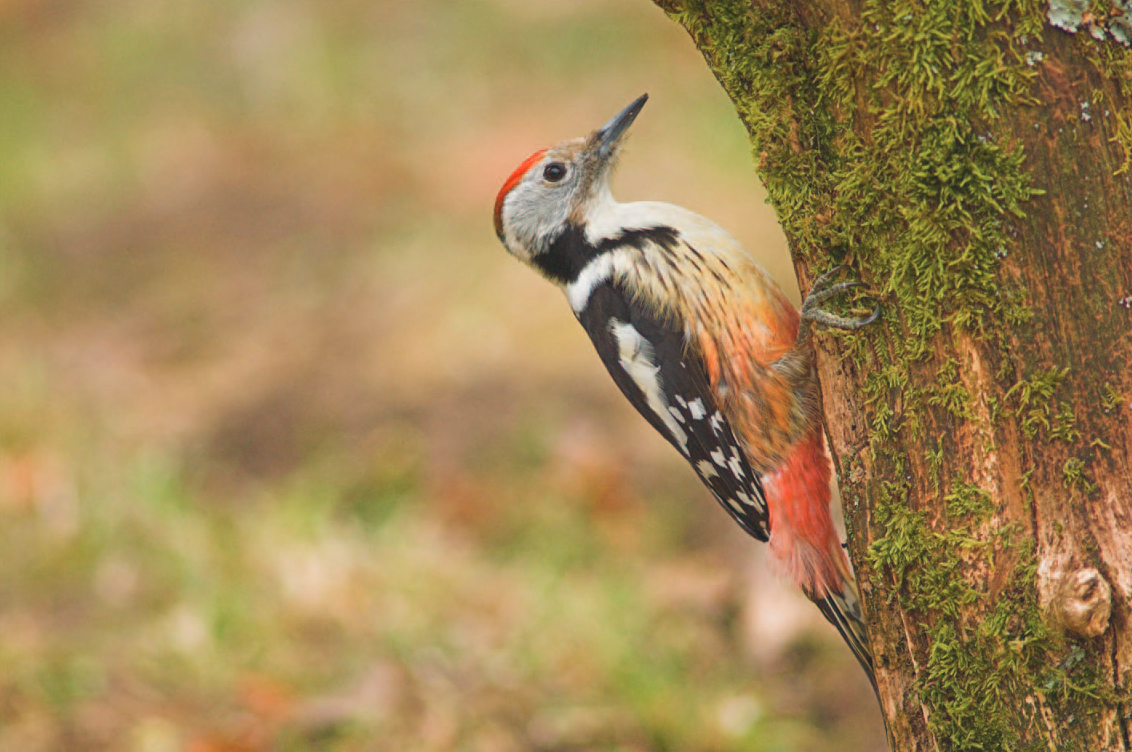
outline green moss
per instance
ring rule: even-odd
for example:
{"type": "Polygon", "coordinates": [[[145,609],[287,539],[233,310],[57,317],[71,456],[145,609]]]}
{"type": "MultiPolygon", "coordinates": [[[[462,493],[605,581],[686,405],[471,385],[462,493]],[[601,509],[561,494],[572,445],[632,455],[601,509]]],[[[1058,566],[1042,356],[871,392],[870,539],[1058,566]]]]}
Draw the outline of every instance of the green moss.
{"type": "Polygon", "coordinates": [[[1046,705],[1056,717],[1065,718],[1076,714],[1097,712],[1097,699],[1113,700],[1097,662],[1083,660],[1084,653],[1070,653],[1070,658],[1059,664],[1049,658],[1062,651],[1061,638],[1042,622],[1034,584],[1037,570],[1028,544],[1019,546],[1018,561],[1006,590],[997,594],[992,608],[978,625],[964,626],[949,620],[939,620],[929,630],[931,650],[920,688],[926,702],[935,709],[930,722],[936,734],[952,750],[1003,750],[1046,749],[1039,743],[1023,744],[1023,724],[1040,723],[1039,703],[1046,705]],[[1045,690],[1020,712],[1013,704],[1020,690],[1035,684],[1045,690]]]}
{"type": "Polygon", "coordinates": [[[999,602],[984,622],[974,629],[964,629],[951,621],[941,621],[929,630],[931,648],[921,688],[925,701],[938,710],[931,718],[932,730],[953,749],[1019,750],[1021,732],[1009,719],[1017,715],[1017,709],[1008,705],[1013,700],[1012,692],[1025,685],[1038,657],[1045,654],[1041,644],[1046,638],[1039,622],[1037,631],[1029,625],[1011,620],[1016,604],[1010,598],[999,602]]]}
{"type": "Polygon", "coordinates": [[[1090,447],[1099,450],[1111,451],[1111,445],[1099,438],[1095,438],[1090,443],[1090,447]]]}
{"type": "Polygon", "coordinates": [[[945,508],[949,517],[956,519],[964,517],[971,517],[977,522],[983,522],[997,509],[989,492],[957,479],[954,484],[952,491],[944,497],[945,508]]]}
{"type": "Polygon", "coordinates": [[[1075,457],[1070,457],[1063,467],[1063,486],[1071,491],[1088,495],[1097,489],[1096,484],[1092,482],[1087,473],[1086,464],[1082,459],[1075,457]]]}
{"type": "Polygon", "coordinates": [[[1080,436],[1080,432],[1075,429],[1076,418],[1070,403],[1061,400],[1056,414],[1053,417],[1050,433],[1051,438],[1069,443],[1076,441],[1080,436]]]}
{"type": "Polygon", "coordinates": [[[947,551],[932,534],[922,515],[906,508],[897,506],[885,517],[886,536],[869,548],[869,559],[879,576],[884,573],[894,577],[894,583],[885,583],[890,589],[890,602],[897,597],[905,609],[939,612],[954,617],[966,606],[978,599],[979,595],[961,576],[962,563],[955,550],[947,551]]]}
{"type": "MultiPolygon", "coordinates": [[[[1033,439],[1040,427],[1049,431],[1053,430],[1050,421],[1051,407],[1053,403],[1053,394],[1068,374],[1069,368],[1059,369],[1055,367],[1045,371],[1039,371],[1029,378],[1020,380],[1005,393],[1004,399],[1008,404],[1013,400],[1015,407],[1013,415],[1021,419],[1021,427],[1027,439],[1033,439]]],[[[1061,437],[1065,436],[1065,428],[1063,423],[1058,430],[1061,437]]],[[[1072,432],[1072,423],[1067,429],[1072,432]]]]}
{"type": "Polygon", "coordinates": [[[926,449],[924,453],[924,458],[931,474],[931,478],[934,492],[938,494],[940,490],[940,470],[943,458],[943,448],[937,447],[934,451],[930,449],[926,449]]]}
{"type": "Polygon", "coordinates": [[[1023,494],[1023,502],[1028,511],[1034,500],[1033,490],[1030,486],[1030,480],[1035,468],[1031,467],[1023,473],[1020,482],[1019,487],[1023,494]]]}
{"type": "Polygon", "coordinates": [[[949,358],[937,373],[936,387],[927,399],[929,405],[942,407],[956,417],[964,419],[974,418],[970,408],[970,394],[960,379],[958,361],[953,358],[949,358]]]}
{"type": "Polygon", "coordinates": [[[1104,391],[1101,400],[1101,407],[1106,414],[1110,413],[1124,402],[1124,397],[1117,391],[1113,388],[1109,382],[1105,382],[1103,387],[1104,391]]]}
{"type": "Polygon", "coordinates": [[[1023,202],[1035,193],[1022,166],[1022,152],[993,130],[1001,105],[1026,101],[1033,72],[1019,62],[1006,32],[992,28],[988,7],[975,3],[939,3],[867,3],[862,26],[849,30],[835,23],[825,33],[819,65],[829,90],[843,97],[836,105],[849,119],[872,118],[871,143],[846,138],[844,156],[835,167],[832,190],[839,215],[851,224],[843,231],[840,244],[857,250],[864,266],[896,297],[910,341],[910,357],[915,360],[927,352],[927,340],[947,322],[975,331],[982,329],[986,311],[1002,307],[994,276],[1003,248],[1009,245],[1003,229],[1004,218],[1020,215],[1023,202]],[[870,92],[854,92],[854,83],[862,77],[878,81],[870,92]]]}
{"type": "Polygon", "coordinates": [[[879,522],[884,526],[885,535],[870,546],[868,553],[876,584],[881,585],[884,577],[892,578],[891,598],[899,598],[903,608],[958,617],[964,608],[979,598],[980,594],[962,575],[964,567],[963,552],[987,549],[1004,531],[992,535],[990,543],[979,538],[970,527],[985,522],[996,508],[990,493],[970,484],[956,482],[950,492],[943,497],[943,507],[951,523],[945,533],[934,532],[923,513],[912,510],[903,502],[907,488],[884,483],[878,496],[888,502],[878,506],[879,522]]]}

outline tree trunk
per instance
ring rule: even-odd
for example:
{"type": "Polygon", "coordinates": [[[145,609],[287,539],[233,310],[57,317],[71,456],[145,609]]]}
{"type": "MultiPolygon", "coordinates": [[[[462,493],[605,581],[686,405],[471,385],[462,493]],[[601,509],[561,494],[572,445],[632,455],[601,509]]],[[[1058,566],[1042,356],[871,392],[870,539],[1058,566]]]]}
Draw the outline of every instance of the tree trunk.
{"type": "Polygon", "coordinates": [[[1038,2],[1030,0],[655,0],[687,29],[732,99],[751,136],[759,172],[783,225],[804,291],[817,273],[843,262],[871,286],[852,307],[864,311],[879,299],[883,320],[859,333],[819,332],[816,347],[830,442],[839,473],[851,551],[868,612],[882,703],[896,750],[1131,750],[1129,676],[1132,665],[1132,50],[1132,5],[1107,0],[1038,2]]]}

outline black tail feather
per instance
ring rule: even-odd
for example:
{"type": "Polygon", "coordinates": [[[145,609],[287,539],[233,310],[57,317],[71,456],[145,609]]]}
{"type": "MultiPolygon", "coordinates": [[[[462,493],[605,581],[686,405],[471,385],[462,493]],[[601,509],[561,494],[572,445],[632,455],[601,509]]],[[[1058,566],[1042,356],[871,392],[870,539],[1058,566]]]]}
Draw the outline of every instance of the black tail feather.
{"type": "Polygon", "coordinates": [[[848,581],[841,593],[828,595],[822,598],[817,598],[807,594],[826,618],[838,631],[855,656],[868,677],[878,702],[881,706],[881,714],[890,748],[894,748],[892,735],[880,696],[874,669],[874,663],[866,625],[854,583],[848,581]]]}
{"type": "Polygon", "coordinates": [[[811,598],[825,617],[838,631],[855,656],[867,675],[876,693],[877,689],[873,659],[866,626],[860,605],[852,585],[848,585],[845,591],[839,594],[830,594],[823,598],[811,598]]]}

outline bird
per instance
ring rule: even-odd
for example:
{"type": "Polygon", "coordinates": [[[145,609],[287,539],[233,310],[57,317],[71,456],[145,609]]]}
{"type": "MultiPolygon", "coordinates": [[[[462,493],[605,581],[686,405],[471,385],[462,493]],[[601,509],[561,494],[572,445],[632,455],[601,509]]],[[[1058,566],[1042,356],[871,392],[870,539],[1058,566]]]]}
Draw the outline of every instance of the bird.
{"type": "Polygon", "coordinates": [[[733,236],[712,221],[680,206],[655,201],[621,202],[614,200],[609,183],[629,129],[649,97],[645,93],[588,136],[570,139],[531,154],[505,179],[494,204],[494,231],[508,252],[560,288],[614,382],[633,407],[681,454],[721,506],[748,535],[768,544],[774,567],[795,583],[839,632],[876,688],[873,659],[859,594],[830,512],[831,463],[823,432],[819,384],[810,341],[814,323],[851,331],[876,321],[880,307],[864,318],[842,317],[820,308],[823,302],[863,285],[860,281],[834,282],[845,267],[839,265],[816,279],[798,310],[771,276],[733,236]]]}

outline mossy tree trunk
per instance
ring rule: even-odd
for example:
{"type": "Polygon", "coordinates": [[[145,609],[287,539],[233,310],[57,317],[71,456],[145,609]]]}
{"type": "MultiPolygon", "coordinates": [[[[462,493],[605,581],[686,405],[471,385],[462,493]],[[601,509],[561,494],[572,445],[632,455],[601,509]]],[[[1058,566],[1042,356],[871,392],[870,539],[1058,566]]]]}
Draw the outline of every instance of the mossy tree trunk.
{"type": "Polygon", "coordinates": [[[896,748],[903,750],[1129,750],[1132,625],[1132,141],[1132,8],[1107,0],[1057,2],[970,0],[655,0],[692,35],[750,132],[759,173],[783,224],[803,286],[834,263],[848,263],[873,289],[853,305],[863,312],[879,297],[883,321],[857,334],[819,333],[816,345],[830,440],[845,502],[850,548],[868,610],[883,707],[896,748]]]}

